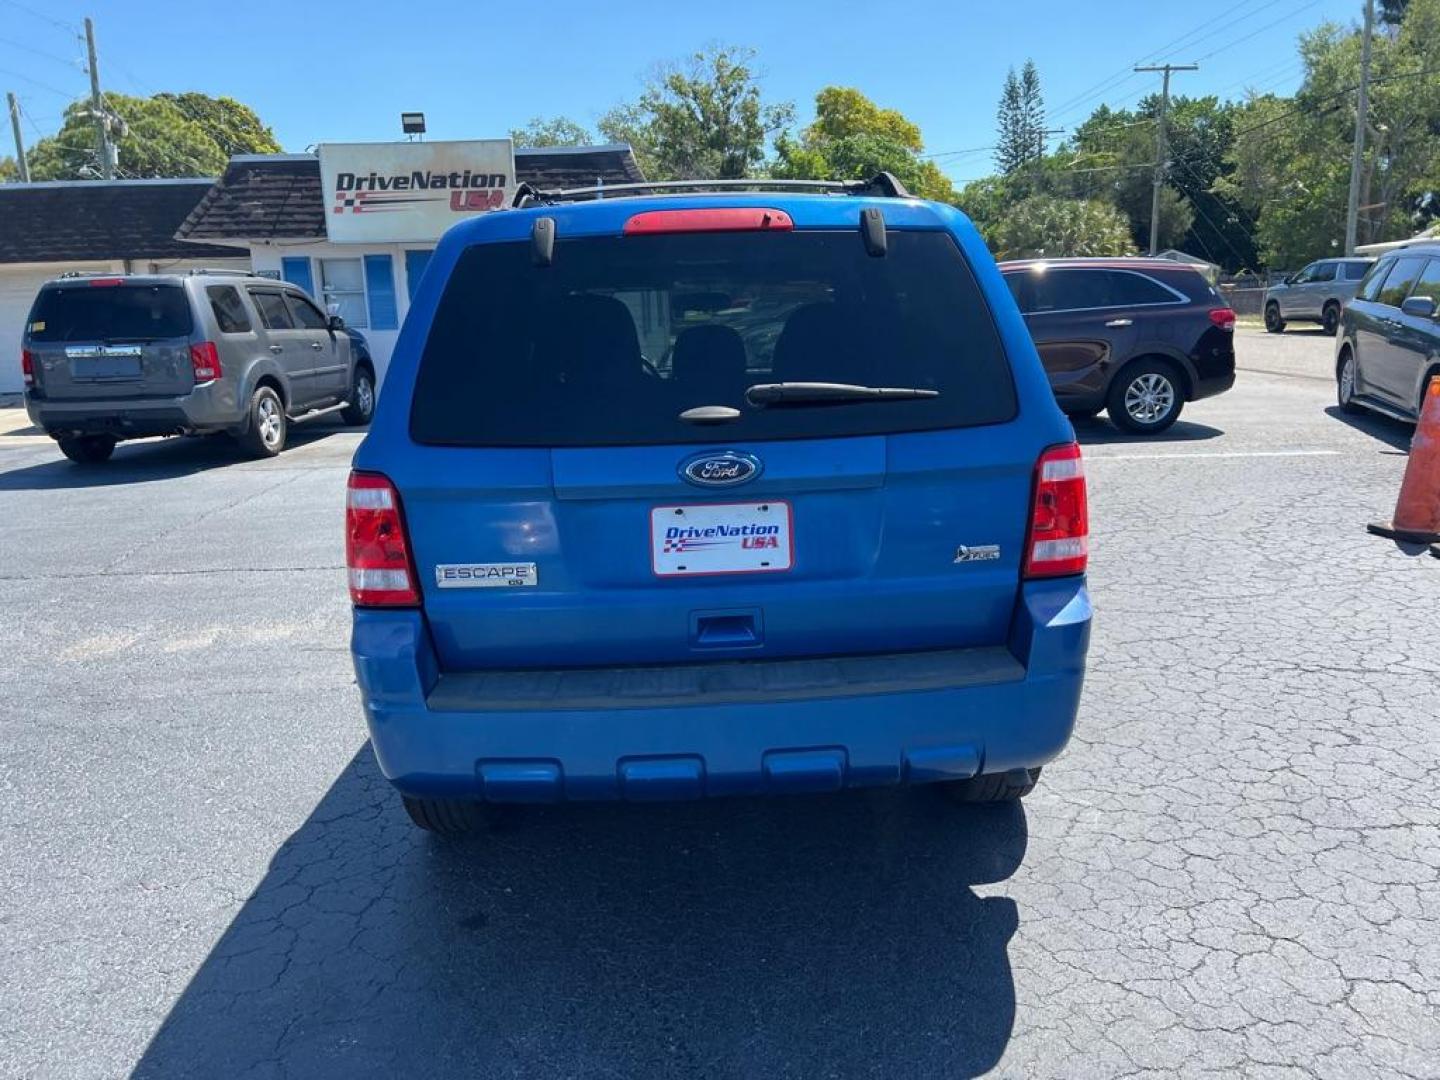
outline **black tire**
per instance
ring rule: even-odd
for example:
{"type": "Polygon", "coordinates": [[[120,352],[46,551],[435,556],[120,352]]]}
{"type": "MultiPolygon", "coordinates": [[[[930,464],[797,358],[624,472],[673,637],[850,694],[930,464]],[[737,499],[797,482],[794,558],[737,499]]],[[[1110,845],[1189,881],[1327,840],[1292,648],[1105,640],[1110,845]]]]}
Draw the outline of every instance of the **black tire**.
{"type": "Polygon", "coordinates": [[[1355,387],[1358,376],[1358,365],[1352,349],[1347,345],[1343,350],[1336,372],[1337,386],[1337,403],[1342,412],[1354,415],[1364,411],[1355,401],[1355,387]],[[1350,367],[1348,394],[1346,387],[1346,367],[1350,367]]]}
{"type": "Polygon", "coordinates": [[[353,426],[368,425],[373,415],[375,404],[375,381],[373,371],[367,366],[356,366],[347,406],[340,414],[345,424],[353,426]]]}
{"type": "Polygon", "coordinates": [[[1126,366],[1112,381],[1107,394],[1106,408],[1109,418],[1118,427],[1133,434],[1154,435],[1168,429],[1179,417],[1184,405],[1184,385],[1177,367],[1168,360],[1158,357],[1139,359],[1126,366]]]}
{"type": "Polygon", "coordinates": [[[271,386],[259,386],[252,397],[244,430],[237,435],[238,442],[251,454],[258,457],[274,457],[283,450],[288,436],[288,423],[283,404],[277,392],[271,386]]]}
{"type": "Polygon", "coordinates": [[[1264,308],[1264,322],[1267,332],[1274,333],[1280,333],[1284,331],[1286,325],[1281,316],[1279,307],[1277,303],[1271,302],[1264,308]]]}
{"type": "Polygon", "coordinates": [[[1096,407],[1078,408],[1068,408],[1064,410],[1069,418],[1076,419],[1086,420],[1095,418],[1102,410],[1103,406],[1094,406],[1096,407]]]}
{"type": "Polygon", "coordinates": [[[1340,322],[1340,305],[1332,301],[1326,304],[1322,311],[1322,328],[1325,334],[1333,337],[1338,333],[1340,322]]]}
{"type": "Polygon", "coordinates": [[[76,464],[91,465],[103,463],[109,460],[117,443],[117,438],[102,435],[83,436],[62,438],[58,440],[58,446],[64,456],[76,464]]]}
{"type": "Polygon", "coordinates": [[[425,799],[402,795],[402,802],[413,823],[423,830],[446,835],[462,835],[476,831],[484,825],[488,817],[484,803],[447,799],[425,799]]]}
{"type": "Polygon", "coordinates": [[[1004,773],[980,775],[966,780],[944,782],[940,785],[948,798],[957,803],[966,804],[1011,802],[1020,800],[1032,792],[1040,779],[1042,769],[1037,767],[1033,769],[1017,769],[1004,773]]]}

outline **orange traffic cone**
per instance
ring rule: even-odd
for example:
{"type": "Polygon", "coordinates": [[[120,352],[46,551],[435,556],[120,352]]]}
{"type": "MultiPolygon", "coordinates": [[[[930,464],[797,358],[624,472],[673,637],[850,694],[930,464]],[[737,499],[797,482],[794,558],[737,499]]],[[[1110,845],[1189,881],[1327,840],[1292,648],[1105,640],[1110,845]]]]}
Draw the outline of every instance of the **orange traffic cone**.
{"type": "Polygon", "coordinates": [[[1440,376],[1429,382],[1424,398],[1420,416],[1412,442],[1402,485],[1393,519],[1384,523],[1372,523],[1367,527],[1371,533],[1397,540],[1425,544],[1440,544],[1440,376]]]}

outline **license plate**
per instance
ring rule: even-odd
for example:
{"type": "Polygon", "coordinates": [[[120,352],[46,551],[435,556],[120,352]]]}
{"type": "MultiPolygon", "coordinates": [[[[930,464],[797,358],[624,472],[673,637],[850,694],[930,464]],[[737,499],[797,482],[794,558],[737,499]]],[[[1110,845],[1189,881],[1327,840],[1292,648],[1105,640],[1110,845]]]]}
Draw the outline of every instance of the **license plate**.
{"type": "Polygon", "coordinates": [[[792,514],[790,504],[782,502],[660,506],[651,510],[652,566],[657,576],[684,576],[788,571],[793,565],[792,514]]]}

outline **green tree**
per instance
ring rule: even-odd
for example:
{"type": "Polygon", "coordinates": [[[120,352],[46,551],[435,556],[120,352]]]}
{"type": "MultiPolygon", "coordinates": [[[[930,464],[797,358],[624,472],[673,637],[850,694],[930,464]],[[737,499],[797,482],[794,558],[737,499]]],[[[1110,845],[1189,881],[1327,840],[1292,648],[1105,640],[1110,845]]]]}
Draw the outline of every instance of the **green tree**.
{"type": "MultiPolygon", "coordinates": [[[[280,148],[270,131],[249,108],[230,98],[211,98],[202,94],[158,94],[148,99],[108,93],[105,97],[113,139],[117,152],[117,174],[122,177],[141,178],[211,176],[222,172],[232,154],[277,152],[280,148]]],[[[66,109],[59,132],[38,141],[30,155],[31,176],[37,180],[94,178],[101,173],[95,143],[95,125],[89,101],[76,101],[66,109]]]]}
{"type": "Polygon", "coordinates": [[[522,127],[511,129],[510,135],[516,147],[568,147],[593,145],[596,141],[594,135],[587,128],[565,116],[546,118],[536,116],[522,127]]]}
{"type": "MultiPolygon", "coordinates": [[[[1324,24],[1301,38],[1300,52],[1306,68],[1301,88],[1292,100],[1267,95],[1250,100],[1235,118],[1235,141],[1227,160],[1232,172],[1216,188],[1237,200],[1254,220],[1262,256],[1273,266],[1286,267],[1339,251],[1343,244],[1361,40],[1357,28],[1324,24]]],[[[1427,221],[1440,175],[1440,18],[1440,0],[1408,0],[1400,26],[1393,33],[1376,35],[1373,43],[1371,99],[1359,196],[1359,243],[1405,238],[1427,221]]]]}
{"type": "Polygon", "coordinates": [[[1409,0],[1379,0],[1377,14],[1379,20],[1382,24],[1397,26],[1402,24],[1409,0]]]}
{"type": "Polygon", "coordinates": [[[766,104],[753,69],[755,50],[733,46],[713,46],[691,56],[685,64],[660,69],[635,103],[614,108],[599,121],[600,131],[610,140],[630,143],[647,175],[654,179],[739,179],[749,177],[764,160],[769,139],[792,122],[793,106],[788,103],[766,104]]]}
{"type": "Polygon", "coordinates": [[[214,97],[199,92],[185,92],[177,94],[159,93],[152,100],[172,102],[184,117],[199,126],[227,158],[239,154],[264,154],[281,152],[282,148],[272,132],[249,107],[228,96],[214,97]]]}
{"type": "Polygon", "coordinates": [[[1011,177],[1019,170],[1035,162],[1044,152],[1044,109],[1037,67],[1028,58],[1019,76],[1012,67],[1007,73],[997,113],[997,143],[995,158],[997,168],[1002,175],[1011,177]]]}
{"type": "Polygon", "coordinates": [[[1024,199],[1010,208],[992,231],[990,242],[998,258],[1126,255],[1135,253],[1128,222],[1123,214],[1114,207],[1101,201],[1065,199],[1036,195],[1024,199]]]}
{"type": "Polygon", "coordinates": [[[921,157],[924,146],[918,126],[896,110],[881,108],[855,88],[831,86],[817,93],[815,120],[795,138],[786,132],[776,140],[776,157],[770,172],[779,179],[865,179],[881,171],[893,173],[909,191],[921,197],[952,203],[956,198],[952,183],[934,163],[921,157]]]}
{"type": "Polygon", "coordinates": [[[0,157],[0,183],[16,182],[19,178],[19,172],[18,165],[14,157],[8,156],[4,157],[0,157]]]}
{"type": "Polygon", "coordinates": [[[999,176],[989,176],[969,182],[959,192],[956,198],[956,205],[970,218],[992,249],[996,246],[994,238],[1010,207],[1015,201],[1005,179],[999,176]]]}

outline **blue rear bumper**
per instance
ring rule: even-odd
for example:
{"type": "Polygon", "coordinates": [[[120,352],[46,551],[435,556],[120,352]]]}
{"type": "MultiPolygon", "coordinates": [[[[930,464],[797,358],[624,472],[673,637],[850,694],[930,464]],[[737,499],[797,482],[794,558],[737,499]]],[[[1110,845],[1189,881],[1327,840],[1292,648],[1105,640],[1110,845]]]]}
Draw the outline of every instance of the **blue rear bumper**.
{"type": "MultiPolygon", "coordinates": [[[[1042,765],[1061,752],[1072,731],[1082,685],[1092,612],[1082,578],[1028,583],[1023,587],[1006,648],[946,653],[948,667],[916,654],[864,658],[825,681],[813,681],[819,664],[767,664],[749,664],[733,669],[743,680],[673,693],[673,670],[655,669],[635,696],[609,698],[558,691],[556,672],[504,673],[501,692],[456,689],[467,677],[441,677],[422,613],[411,610],[356,610],[351,647],[374,749],[383,773],[407,795],[512,801],[664,799],[751,793],[834,790],[841,787],[948,780],[1042,765]]],[[[602,679],[606,673],[576,673],[576,682],[602,679]]],[[[496,680],[474,677],[487,688],[496,680]]]]}

